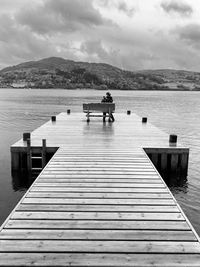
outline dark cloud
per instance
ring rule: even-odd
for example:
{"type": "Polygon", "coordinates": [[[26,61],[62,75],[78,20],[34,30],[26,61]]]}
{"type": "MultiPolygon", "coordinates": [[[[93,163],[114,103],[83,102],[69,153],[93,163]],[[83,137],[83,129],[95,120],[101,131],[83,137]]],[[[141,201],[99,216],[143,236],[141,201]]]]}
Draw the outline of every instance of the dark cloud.
{"type": "Polygon", "coordinates": [[[174,34],[181,40],[182,40],[189,44],[195,48],[200,48],[200,24],[188,24],[188,25],[180,27],[180,26],[175,28],[172,32],[174,34]]]}
{"type": "Polygon", "coordinates": [[[15,64],[23,62],[23,61],[32,60],[42,57],[50,56],[55,54],[56,52],[55,48],[48,41],[48,40],[32,33],[25,28],[17,25],[15,20],[10,17],[6,15],[2,15],[0,18],[0,60],[5,64],[15,64]]]}
{"type": "Polygon", "coordinates": [[[191,16],[191,15],[193,12],[193,10],[191,6],[186,3],[185,3],[181,1],[175,0],[171,0],[173,1],[165,1],[161,3],[161,6],[165,12],[170,13],[168,14],[175,13],[181,15],[179,16],[187,17],[191,16]]]}
{"type": "Polygon", "coordinates": [[[126,14],[127,16],[132,17],[134,13],[135,9],[132,7],[128,7],[126,3],[127,2],[122,1],[120,3],[119,1],[118,8],[118,9],[126,14]]]}
{"type": "Polygon", "coordinates": [[[96,62],[103,62],[111,64],[118,66],[119,64],[120,59],[120,55],[117,53],[120,51],[116,50],[112,49],[113,48],[107,47],[105,48],[101,40],[90,40],[82,43],[80,48],[81,52],[85,54],[86,58],[87,58],[96,62]]]}
{"type": "Polygon", "coordinates": [[[88,53],[86,54],[96,56],[100,59],[105,59],[108,55],[107,50],[106,52],[105,47],[104,49],[100,40],[95,40],[93,41],[86,41],[81,44],[81,48],[80,48],[83,53],[88,53]]]}
{"type": "Polygon", "coordinates": [[[18,22],[29,27],[32,30],[41,34],[56,32],[69,32],[78,30],[84,27],[91,27],[103,25],[110,22],[103,18],[97,9],[94,8],[92,1],[88,0],[44,0],[43,2],[32,7],[26,7],[19,12],[16,16],[18,22]]]}

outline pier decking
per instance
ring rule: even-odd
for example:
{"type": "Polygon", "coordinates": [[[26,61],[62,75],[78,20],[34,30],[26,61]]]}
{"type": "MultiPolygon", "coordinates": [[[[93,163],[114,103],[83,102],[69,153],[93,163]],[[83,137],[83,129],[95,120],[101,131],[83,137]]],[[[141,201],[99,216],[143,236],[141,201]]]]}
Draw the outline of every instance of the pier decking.
{"type": "MultiPolygon", "coordinates": [[[[46,123],[31,134],[31,145],[37,147],[41,146],[41,140],[46,139],[48,148],[58,150],[2,226],[0,233],[0,266],[174,266],[200,266],[200,245],[199,238],[195,231],[145,152],[143,148],[163,149],[187,152],[187,148],[179,146],[171,147],[168,142],[169,136],[148,123],[143,125],[140,118],[133,114],[129,116],[116,113],[116,122],[103,124],[101,119],[94,119],[87,125],[85,115],[60,113],[55,122],[46,123]]],[[[26,150],[26,143],[21,140],[12,146],[11,150],[15,153],[26,150]]]]}

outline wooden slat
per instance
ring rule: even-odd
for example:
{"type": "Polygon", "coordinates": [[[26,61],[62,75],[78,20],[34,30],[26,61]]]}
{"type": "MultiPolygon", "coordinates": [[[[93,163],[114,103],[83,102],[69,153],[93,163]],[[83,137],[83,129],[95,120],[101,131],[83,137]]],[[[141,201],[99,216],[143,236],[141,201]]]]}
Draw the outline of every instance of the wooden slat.
{"type": "Polygon", "coordinates": [[[27,197],[21,202],[29,204],[33,203],[50,204],[92,204],[111,205],[170,205],[168,206],[173,205],[175,204],[174,200],[170,199],[96,199],[86,199],[82,198],[78,199],[66,198],[50,198],[52,199],[44,198],[31,198],[27,197]]]}
{"type": "Polygon", "coordinates": [[[78,193],[72,192],[74,193],[66,192],[32,192],[32,190],[29,194],[29,197],[34,198],[45,198],[43,197],[52,198],[102,198],[107,199],[112,198],[117,199],[132,199],[136,198],[136,199],[140,198],[142,199],[146,198],[150,199],[152,198],[163,199],[171,199],[170,195],[166,193],[143,193],[116,193],[98,193],[94,192],[90,193],[78,193]]]}
{"type": "Polygon", "coordinates": [[[200,246],[199,242],[191,242],[181,241],[177,242],[165,241],[136,241],[132,242],[128,240],[126,242],[122,241],[87,241],[75,240],[71,241],[59,240],[60,241],[52,240],[45,240],[41,241],[35,240],[27,241],[29,240],[15,240],[15,243],[11,240],[0,240],[0,252],[36,252],[34,251],[43,252],[63,252],[67,253],[71,252],[94,253],[129,253],[165,253],[163,254],[172,253],[172,254],[179,253],[195,253],[199,254],[200,246]]]}
{"type": "Polygon", "coordinates": [[[72,178],[74,179],[66,178],[45,178],[41,178],[39,182],[36,184],[48,182],[52,182],[56,181],[58,183],[67,183],[65,182],[72,183],[124,183],[134,183],[145,184],[149,183],[154,184],[163,184],[157,179],[135,179],[132,178],[128,179],[123,179],[123,182],[121,178],[115,179],[108,178],[104,179],[103,178],[95,179],[89,178],[91,179],[77,178],[72,178]]]}
{"type": "Polygon", "coordinates": [[[15,229],[5,229],[1,232],[0,239],[22,239],[22,240],[26,239],[31,240],[29,239],[38,240],[36,239],[43,240],[125,240],[123,241],[130,240],[145,241],[149,240],[153,241],[157,240],[162,241],[196,241],[196,239],[192,232],[193,231],[184,231],[186,230],[178,231],[162,231],[154,230],[156,231],[144,230],[61,230],[53,229],[55,230],[37,229],[33,230],[15,229]]]}
{"type": "Polygon", "coordinates": [[[152,220],[160,221],[158,220],[167,221],[184,221],[184,218],[179,211],[179,213],[149,213],[151,212],[145,213],[137,212],[131,213],[127,213],[123,212],[123,213],[118,212],[118,213],[114,212],[110,213],[106,212],[107,213],[101,212],[54,212],[15,212],[11,218],[14,219],[18,219],[22,220],[27,219],[46,219],[55,220],[53,219],[60,220],[125,220],[129,221],[134,220],[145,220],[143,221],[149,220],[154,221],[152,220]]]}
{"type": "Polygon", "coordinates": [[[142,221],[144,220],[138,221],[128,221],[114,220],[116,221],[96,220],[91,221],[89,220],[16,220],[12,219],[7,222],[5,229],[9,228],[16,229],[114,229],[136,229],[145,230],[149,229],[154,230],[190,230],[188,224],[184,221],[142,221]]]}
{"type": "Polygon", "coordinates": [[[88,205],[84,204],[78,205],[73,204],[73,205],[68,204],[62,205],[64,204],[20,204],[17,209],[17,210],[24,211],[72,211],[72,212],[76,211],[87,212],[91,211],[100,212],[122,212],[120,213],[127,212],[158,212],[156,213],[163,212],[169,213],[175,212],[179,212],[179,210],[176,205],[167,206],[159,205],[158,206],[154,205],[88,205]]]}
{"type": "Polygon", "coordinates": [[[100,188],[160,188],[162,189],[166,188],[164,184],[163,186],[163,183],[157,184],[146,183],[144,184],[128,183],[96,183],[95,185],[92,183],[70,183],[66,182],[61,184],[62,183],[56,183],[56,180],[55,182],[47,183],[48,182],[44,183],[37,182],[36,184],[39,188],[39,186],[50,187],[60,187],[61,185],[64,187],[68,187],[87,188],[85,187],[91,188],[95,188],[93,189],[100,188]]]}
{"type": "Polygon", "coordinates": [[[135,188],[131,187],[121,188],[112,187],[108,188],[102,187],[91,187],[93,188],[87,187],[72,187],[64,186],[63,184],[59,184],[61,185],[55,187],[47,185],[43,187],[38,183],[31,187],[30,191],[39,192],[45,191],[48,192],[52,191],[53,192],[78,192],[101,193],[145,193],[164,193],[169,194],[167,188],[163,187],[159,188],[151,187],[137,187],[135,188]]]}
{"type": "Polygon", "coordinates": [[[99,253],[59,253],[54,253],[26,253],[24,257],[24,253],[0,253],[0,262],[1,266],[34,266],[32,265],[41,266],[94,266],[102,267],[105,266],[109,266],[113,267],[122,266],[130,267],[135,266],[141,266],[145,267],[160,266],[167,267],[171,266],[176,267],[194,266],[199,267],[200,258],[200,254],[162,254],[164,253],[148,254],[143,253],[141,254],[133,254],[125,253],[127,254],[99,253]]]}

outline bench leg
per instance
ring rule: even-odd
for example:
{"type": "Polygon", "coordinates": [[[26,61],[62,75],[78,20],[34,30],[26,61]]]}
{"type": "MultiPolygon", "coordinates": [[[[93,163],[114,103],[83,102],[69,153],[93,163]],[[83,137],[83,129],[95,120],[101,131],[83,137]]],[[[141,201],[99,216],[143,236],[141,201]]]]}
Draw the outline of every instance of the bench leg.
{"type": "Polygon", "coordinates": [[[103,116],[103,122],[107,121],[106,120],[106,113],[104,111],[103,116]]]}
{"type": "Polygon", "coordinates": [[[110,110],[109,108],[109,121],[108,119],[109,122],[113,121],[114,123],[114,117],[111,111],[110,110]]]}
{"type": "Polygon", "coordinates": [[[89,113],[89,112],[88,110],[86,117],[87,115],[87,122],[90,122],[89,113]]]}

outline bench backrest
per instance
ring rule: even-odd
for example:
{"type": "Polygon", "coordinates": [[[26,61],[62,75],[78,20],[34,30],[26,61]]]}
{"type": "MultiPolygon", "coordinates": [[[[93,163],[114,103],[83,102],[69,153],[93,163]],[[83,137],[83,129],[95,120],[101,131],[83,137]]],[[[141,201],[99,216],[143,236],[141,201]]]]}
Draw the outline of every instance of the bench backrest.
{"type": "Polygon", "coordinates": [[[83,111],[86,112],[90,111],[90,112],[94,111],[103,112],[111,112],[111,113],[115,111],[115,103],[86,103],[88,104],[83,104],[83,111]]]}

